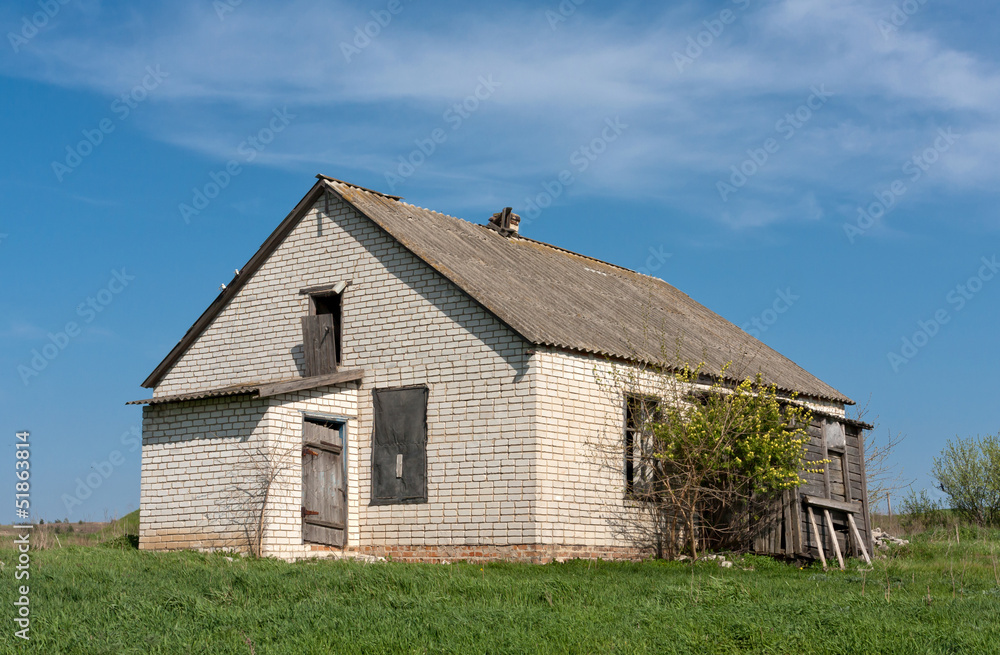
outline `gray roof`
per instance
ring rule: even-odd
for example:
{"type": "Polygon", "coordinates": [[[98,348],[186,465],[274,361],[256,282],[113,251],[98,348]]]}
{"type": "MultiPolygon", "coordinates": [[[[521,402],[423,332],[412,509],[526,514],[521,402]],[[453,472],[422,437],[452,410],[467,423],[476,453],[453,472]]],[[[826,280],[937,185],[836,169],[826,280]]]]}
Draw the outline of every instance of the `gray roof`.
{"type": "Polygon", "coordinates": [[[330,188],[522,336],[535,344],[654,364],[680,361],[694,365],[704,361],[706,372],[718,371],[728,361],[740,362],[745,371],[756,373],[785,390],[852,404],[851,400],[786,358],[662,280],[517,235],[505,236],[487,227],[419,207],[339,181],[324,178],[330,188]]]}
{"type": "Polygon", "coordinates": [[[532,344],[645,363],[671,363],[676,359],[693,365],[703,361],[708,372],[717,371],[728,361],[742,362],[744,370],[757,373],[786,391],[852,404],[850,399],[664,281],[518,235],[504,236],[489,228],[403,202],[398,198],[320,175],[320,180],[295,208],[142,385],[155,386],[294,227],[315,200],[328,189],[338,195],[532,344]]]}

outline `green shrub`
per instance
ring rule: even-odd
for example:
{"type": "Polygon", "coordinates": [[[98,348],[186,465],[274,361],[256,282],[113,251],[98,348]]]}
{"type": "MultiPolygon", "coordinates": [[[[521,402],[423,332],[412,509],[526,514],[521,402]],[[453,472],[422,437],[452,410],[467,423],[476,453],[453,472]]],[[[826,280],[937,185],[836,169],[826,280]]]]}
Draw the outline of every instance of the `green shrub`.
{"type": "Polygon", "coordinates": [[[901,513],[899,519],[904,529],[908,531],[920,531],[935,527],[947,525],[947,512],[941,501],[932,499],[926,490],[922,489],[919,493],[910,492],[903,500],[900,506],[901,513]]]}
{"type": "Polygon", "coordinates": [[[138,549],[139,543],[139,537],[135,534],[124,534],[117,537],[101,542],[101,546],[109,548],[117,548],[127,550],[133,550],[138,549]]]}
{"type": "Polygon", "coordinates": [[[1000,526],[1000,439],[997,435],[979,438],[957,439],[949,442],[939,457],[934,458],[933,474],[942,490],[949,498],[951,508],[963,519],[980,526],[1000,526]]]}

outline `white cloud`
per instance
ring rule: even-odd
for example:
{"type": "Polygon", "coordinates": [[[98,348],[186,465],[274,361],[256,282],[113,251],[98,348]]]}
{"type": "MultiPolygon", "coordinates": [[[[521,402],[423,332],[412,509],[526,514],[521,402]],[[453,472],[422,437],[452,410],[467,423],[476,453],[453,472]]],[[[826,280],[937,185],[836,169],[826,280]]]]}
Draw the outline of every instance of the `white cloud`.
{"type": "Polygon", "coordinates": [[[995,62],[976,52],[963,52],[912,25],[885,39],[875,23],[887,10],[859,1],[788,0],[753,4],[680,73],[672,55],[705,28],[701,22],[719,8],[689,6],[639,17],[608,16],[582,6],[570,21],[550,30],[541,7],[457,10],[442,19],[417,3],[409,4],[348,64],[339,47],[371,16],[346,4],[241,5],[221,22],[208,4],[184,5],[161,17],[84,15],[77,30],[67,23],[42,35],[7,68],[7,72],[115,96],[135,84],[146,65],[161,65],[170,75],[138,123],[154,137],[223,161],[272,108],[287,106],[302,117],[260,156],[266,165],[329,171],[360,170],[379,177],[442,121],[444,110],[474,92],[479,76],[492,75],[501,85],[405,186],[436,186],[472,179],[455,194],[488,193],[499,181],[518,198],[567,166],[567,154],[589,141],[605,117],[620,115],[630,126],[628,133],[602,156],[576,193],[690,198],[687,210],[743,227],[823,215],[824,195],[865,196],[943,125],[974,135],[946,157],[926,183],[948,189],[991,190],[998,163],[1000,76],[995,62]],[[729,206],[718,204],[714,183],[753,146],[774,135],[774,124],[821,83],[837,94],[758,174],[729,206]]]}

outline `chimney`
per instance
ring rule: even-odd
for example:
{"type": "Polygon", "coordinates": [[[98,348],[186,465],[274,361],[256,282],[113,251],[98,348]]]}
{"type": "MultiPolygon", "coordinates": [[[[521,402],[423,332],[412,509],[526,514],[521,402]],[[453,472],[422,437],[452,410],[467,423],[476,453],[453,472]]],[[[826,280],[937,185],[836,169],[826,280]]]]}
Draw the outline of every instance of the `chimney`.
{"type": "Polygon", "coordinates": [[[520,220],[520,216],[513,214],[511,207],[506,207],[500,212],[493,215],[489,221],[487,227],[496,231],[503,236],[507,237],[513,234],[518,234],[518,227],[520,220]]]}

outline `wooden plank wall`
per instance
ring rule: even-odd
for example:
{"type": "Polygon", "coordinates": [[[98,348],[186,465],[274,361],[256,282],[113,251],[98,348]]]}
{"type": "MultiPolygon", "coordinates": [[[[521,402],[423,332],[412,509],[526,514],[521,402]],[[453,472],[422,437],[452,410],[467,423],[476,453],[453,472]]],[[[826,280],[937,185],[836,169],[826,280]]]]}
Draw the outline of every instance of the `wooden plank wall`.
{"type": "MultiPolygon", "coordinates": [[[[846,447],[843,452],[828,449],[823,432],[824,417],[816,417],[808,428],[810,440],[806,446],[806,457],[809,467],[823,469],[818,473],[803,473],[804,484],[794,491],[785,494],[780,504],[774,508],[774,521],[771,528],[754,541],[754,551],[761,554],[807,557],[817,559],[819,554],[806,512],[801,503],[801,496],[807,495],[847,502],[862,503],[863,511],[854,518],[869,553],[872,553],[870,518],[868,514],[863,455],[864,446],[863,433],[859,427],[845,424],[846,447]],[[827,465],[818,463],[825,459],[831,460],[827,465]]],[[[860,552],[848,535],[849,528],[845,512],[832,511],[833,526],[843,553],[860,557],[860,552]]],[[[828,529],[821,518],[817,523],[828,557],[832,549],[828,529]]]]}
{"type": "Polygon", "coordinates": [[[864,432],[859,426],[847,425],[846,430],[848,456],[851,463],[849,470],[852,500],[862,503],[863,509],[861,516],[855,516],[855,521],[870,556],[874,552],[871,531],[871,522],[869,512],[866,480],[864,466],[864,432]]]}

